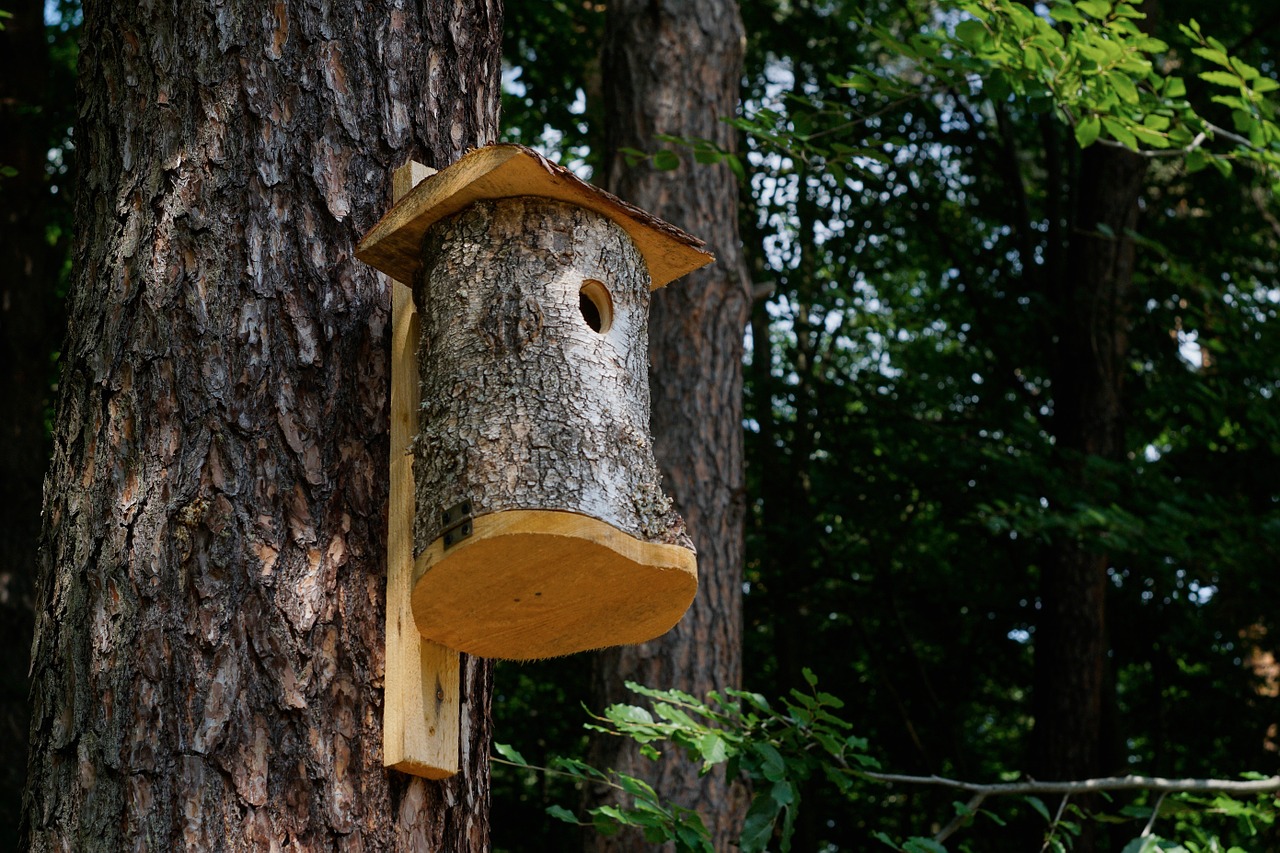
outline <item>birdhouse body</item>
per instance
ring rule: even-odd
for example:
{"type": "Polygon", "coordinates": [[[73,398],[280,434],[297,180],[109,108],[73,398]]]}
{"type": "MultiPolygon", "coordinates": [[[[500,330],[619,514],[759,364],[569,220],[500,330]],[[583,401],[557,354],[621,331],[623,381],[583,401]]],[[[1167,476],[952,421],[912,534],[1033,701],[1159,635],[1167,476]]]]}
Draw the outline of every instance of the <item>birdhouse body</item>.
{"type": "Polygon", "coordinates": [[[410,192],[364,240],[357,255],[402,280],[411,280],[419,325],[417,355],[421,400],[413,457],[415,499],[413,617],[421,636],[451,648],[492,658],[532,659],[652,639],[674,626],[696,593],[696,558],[684,525],[662,490],[649,432],[647,319],[651,289],[711,260],[695,239],[587,184],[519,146],[492,146],[470,154],[410,192]]]}
{"type": "Polygon", "coordinates": [[[414,469],[419,508],[438,507],[440,512],[420,512],[414,538],[420,551],[445,532],[444,509],[470,501],[474,515],[510,510],[570,511],[602,520],[643,541],[687,544],[682,523],[662,493],[650,442],[647,336],[649,285],[642,258],[625,232],[604,216],[556,200],[526,197],[479,202],[430,229],[422,245],[422,265],[414,290],[422,326],[418,353],[423,403],[414,469]],[[608,299],[609,327],[598,332],[584,316],[582,289],[594,281],[608,299]]]}

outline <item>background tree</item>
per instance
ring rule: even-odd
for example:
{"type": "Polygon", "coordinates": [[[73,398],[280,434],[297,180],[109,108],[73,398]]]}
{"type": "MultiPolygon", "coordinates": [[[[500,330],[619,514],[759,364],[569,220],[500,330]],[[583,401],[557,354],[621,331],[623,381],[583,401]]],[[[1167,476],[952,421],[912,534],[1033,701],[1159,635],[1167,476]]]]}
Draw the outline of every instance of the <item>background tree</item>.
{"type": "MultiPolygon", "coordinates": [[[[1216,535],[1240,528],[1239,479],[1203,471],[1193,482],[1160,437],[1179,416],[1160,401],[1185,400],[1207,385],[1247,406],[1249,383],[1226,390],[1190,342],[1200,340],[1183,315],[1188,289],[1212,304],[1216,341],[1223,318],[1246,338],[1226,348],[1237,359],[1275,346],[1245,314],[1271,314],[1275,247],[1251,182],[1215,183],[1175,160],[1079,146],[1046,97],[1034,98],[998,73],[934,77],[935,49],[919,35],[956,25],[931,3],[891,8],[853,5],[779,9],[747,26],[765,40],[750,96],[763,151],[753,162],[762,257],[779,279],[779,296],[753,324],[751,460],[759,469],[760,573],[749,572],[748,621],[784,650],[787,641],[772,632],[807,623],[805,647],[859,649],[850,665],[831,660],[832,671],[857,677],[833,692],[867,696],[871,742],[892,744],[890,763],[984,778],[1002,763],[1065,777],[1125,767],[1170,769],[1167,740],[1152,751],[1150,710],[1167,719],[1170,681],[1154,692],[1145,672],[1219,672],[1178,715],[1216,720],[1252,695],[1236,642],[1241,624],[1225,588],[1256,595],[1267,573],[1232,570],[1242,560],[1268,561],[1266,535],[1216,535]],[[1185,232],[1191,208],[1246,239],[1185,232]],[[902,82],[884,88],[863,78],[849,86],[848,68],[902,82]],[[1034,709],[1027,701],[1031,650],[1040,669],[1034,709]],[[779,593],[795,603],[789,619],[772,621],[779,593]],[[1252,295],[1243,314],[1233,291],[1243,280],[1252,295]],[[1156,609],[1166,619],[1154,644],[1149,634],[1156,609]],[[1027,762],[1033,718],[1039,759],[1027,762]],[[1199,634],[1212,621],[1218,642],[1199,634]],[[850,39],[840,20],[863,35],[850,39]]],[[[1215,728],[1214,741],[1240,751],[1235,765],[1174,764],[1180,774],[1269,767],[1264,721],[1215,728]]],[[[1211,104],[1199,61],[1172,23],[1193,10],[1168,4],[1156,31],[1171,45],[1160,60],[1182,70],[1193,103],[1211,104]]],[[[1245,517],[1259,534],[1274,521],[1274,503],[1250,502],[1245,517]]],[[[1220,429],[1203,423],[1178,429],[1208,438],[1220,429]]],[[[1243,58],[1269,68],[1269,48],[1243,58]]],[[[1230,41],[1231,23],[1222,17],[1215,30],[1230,41]]]]}
{"type": "MultiPolygon", "coordinates": [[[[625,1],[607,5],[603,67],[606,141],[605,186],[619,196],[705,239],[717,262],[654,294],[650,315],[652,425],[656,457],[666,485],[693,538],[698,551],[699,589],[693,606],[671,632],[648,644],[604,650],[595,660],[593,705],[601,708],[626,699],[625,681],[677,687],[697,694],[741,682],[741,586],[743,554],[742,346],[751,299],[737,231],[737,182],[728,164],[700,164],[687,157],[676,170],[658,169],[652,161],[629,162],[626,150],[656,151],[664,134],[705,139],[732,150],[735,136],[723,119],[733,114],[738,103],[744,33],[736,1],[651,4],[625,1]]],[[[653,771],[634,745],[618,738],[598,737],[591,747],[598,762],[626,773],[650,777],[651,783],[703,814],[717,847],[727,847],[737,838],[745,802],[720,773],[700,778],[698,765],[670,752],[653,771]]],[[[638,850],[638,836],[594,837],[590,850],[638,850]]]]}
{"type": "MultiPolygon", "coordinates": [[[[1091,767],[1201,776],[1274,769],[1275,700],[1248,661],[1267,660],[1275,639],[1264,605],[1274,593],[1275,486],[1261,455],[1274,449],[1276,243],[1274,201],[1246,168],[1230,182],[1195,158],[1130,155],[1107,129],[1098,149],[1080,150],[1078,129],[989,57],[944,78],[934,73],[943,44],[922,39],[961,33],[956,3],[816,3],[746,4],[745,166],[751,190],[743,225],[755,282],[775,282],[776,293],[753,314],[746,408],[749,506],[745,666],[748,688],[784,696],[807,663],[826,689],[850,700],[850,717],[886,766],[988,780],[1012,769],[1091,767]],[[1069,735],[1081,749],[1051,758],[1052,740],[1069,735]],[[1041,673],[1071,674],[1033,691],[1037,655],[1041,673]],[[1079,585],[1054,583],[1064,564],[1076,565],[1079,585]],[[1077,733],[1053,721],[1068,713],[1090,722],[1077,733]],[[1082,613],[1059,611],[1057,640],[1046,612],[1070,604],[1082,613]]],[[[1221,85],[1198,74],[1222,69],[1175,28],[1192,14],[1254,69],[1274,74],[1273,25],[1230,3],[1213,10],[1168,2],[1153,32],[1168,45],[1154,55],[1159,70],[1182,78],[1187,99],[1222,129],[1235,126],[1221,85]]],[[[951,793],[905,788],[875,791],[851,806],[816,783],[804,792],[800,848],[861,849],[872,829],[919,835],[921,815],[951,815],[951,793]]],[[[970,843],[980,850],[1002,829],[977,827],[970,843]]],[[[1081,3],[1108,19],[1114,5],[1081,3]]]]}
{"type": "Polygon", "coordinates": [[[0,771],[0,846],[16,850],[29,718],[27,674],[33,615],[41,485],[49,456],[46,416],[50,401],[56,343],[61,331],[60,300],[70,212],[68,182],[62,164],[71,112],[70,84],[74,67],[74,43],[63,26],[45,26],[45,4],[28,0],[2,6],[11,16],[0,20],[0,194],[3,227],[0,231],[0,400],[0,435],[4,436],[0,457],[0,646],[11,651],[0,660],[0,725],[9,758],[0,771]]]}
{"type": "Polygon", "coordinates": [[[385,481],[388,298],[384,281],[352,257],[354,243],[389,203],[391,169],[412,156],[440,166],[496,134],[500,13],[491,3],[321,9],[292,4],[98,5],[86,10],[77,142],[80,159],[75,267],[48,494],[34,659],[32,753],[25,811],[31,849],[124,848],[137,843],[206,849],[254,849],[288,841],[310,847],[482,849],[487,845],[488,666],[473,660],[464,666],[464,768],[453,782],[429,783],[382,771],[379,748],[385,481]]]}

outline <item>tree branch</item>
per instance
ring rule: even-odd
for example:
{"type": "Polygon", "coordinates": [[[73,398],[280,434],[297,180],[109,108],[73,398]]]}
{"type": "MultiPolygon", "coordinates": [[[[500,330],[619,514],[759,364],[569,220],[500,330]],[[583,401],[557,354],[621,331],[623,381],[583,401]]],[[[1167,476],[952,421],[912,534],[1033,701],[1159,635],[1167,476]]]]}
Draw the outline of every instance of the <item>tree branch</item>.
{"type": "Polygon", "coordinates": [[[1207,792],[1237,794],[1280,793],[1280,775],[1260,780],[1180,779],[1140,776],[1107,777],[1074,781],[1035,781],[985,784],[968,782],[937,776],[917,776],[872,772],[866,772],[866,778],[881,782],[946,787],[986,796],[1010,796],[1040,794],[1072,794],[1107,791],[1142,790],[1163,793],[1207,792]]]}

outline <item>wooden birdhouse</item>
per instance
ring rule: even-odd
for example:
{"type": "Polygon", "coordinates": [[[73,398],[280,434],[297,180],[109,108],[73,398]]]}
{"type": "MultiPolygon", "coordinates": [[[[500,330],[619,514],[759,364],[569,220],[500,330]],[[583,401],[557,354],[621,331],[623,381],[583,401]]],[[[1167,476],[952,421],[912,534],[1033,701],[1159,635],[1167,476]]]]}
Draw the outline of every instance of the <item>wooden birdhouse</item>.
{"type": "MultiPolygon", "coordinates": [[[[400,317],[394,322],[411,340],[393,354],[393,365],[414,358],[418,377],[410,411],[403,403],[414,365],[403,365],[393,380],[393,419],[397,417],[397,386],[407,429],[393,430],[393,446],[412,432],[412,481],[397,485],[393,455],[392,549],[397,539],[396,491],[413,507],[412,617],[420,636],[451,649],[494,658],[533,659],[652,639],[670,629],[690,605],[696,590],[696,556],[682,522],[662,490],[649,435],[647,315],[651,290],[711,261],[700,241],[590,185],[520,145],[494,145],[473,152],[410,190],[362,241],[356,256],[411,287],[417,329],[400,317]]],[[[389,578],[389,670],[393,595],[389,578]]]]}

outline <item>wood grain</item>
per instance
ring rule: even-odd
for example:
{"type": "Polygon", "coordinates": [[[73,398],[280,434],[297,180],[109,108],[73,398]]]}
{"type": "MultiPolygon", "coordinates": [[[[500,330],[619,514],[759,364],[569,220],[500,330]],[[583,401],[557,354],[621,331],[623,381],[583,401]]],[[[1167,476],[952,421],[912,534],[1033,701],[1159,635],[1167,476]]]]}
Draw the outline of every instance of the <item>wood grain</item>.
{"type": "Polygon", "coordinates": [[[678,621],[693,600],[697,587],[696,556],[692,550],[678,545],[644,542],[594,518],[569,512],[518,510],[487,514],[474,519],[472,536],[447,549],[439,538],[417,560],[418,579],[413,592],[413,612],[419,631],[432,639],[467,652],[488,657],[522,660],[552,657],[624,643],[640,643],[665,633],[678,621]]]}
{"type": "MultiPolygon", "coordinates": [[[[390,492],[389,496],[385,692],[383,712],[383,765],[414,775],[437,779],[451,776],[458,771],[459,727],[459,657],[456,651],[424,640],[414,625],[411,604],[414,571],[413,530],[415,507],[411,443],[417,428],[415,411],[419,397],[416,347],[419,334],[417,313],[409,286],[392,279],[392,332],[390,420],[390,492]]],[[[393,192],[397,201],[436,171],[411,160],[393,174],[393,192]]]]}

